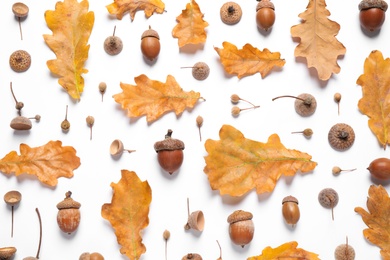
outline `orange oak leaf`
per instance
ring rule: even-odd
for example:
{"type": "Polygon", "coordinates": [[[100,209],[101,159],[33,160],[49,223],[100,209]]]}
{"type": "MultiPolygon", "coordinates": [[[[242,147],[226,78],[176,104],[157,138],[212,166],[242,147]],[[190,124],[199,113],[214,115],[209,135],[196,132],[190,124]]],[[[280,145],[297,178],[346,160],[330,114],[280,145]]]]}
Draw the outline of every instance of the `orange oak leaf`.
{"type": "Polygon", "coordinates": [[[334,72],[336,74],[340,72],[340,68],[337,62],[338,56],[346,54],[346,49],[343,44],[338,41],[335,36],[337,35],[340,29],[340,25],[337,23],[328,19],[330,13],[326,8],[325,0],[310,0],[306,10],[298,16],[302,19],[301,24],[292,26],[291,29],[291,35],[296,38],[300,38],[300,42],[295,49],[294,54],[297,57],[301,57],[306,58],[308,68],[314,67],[316,69],[319,79],[324,81],[329,79],[334,72]]]}
{"type": "Polygon", "coordinates": [[[390,106],[389,102],[390,98],[390,58],[384,59],[382,53],[379,51],[375,50],[370,53],[369,58],[366,58],[364,65],[364,74],[360,75],[356,83],[362,87],[363,96],[358,103],[358,107],[361,112],[369,117],[368,125],[371,130],[376,136],[380,144],[385,148],[390,139],[390,106]]]}
{"type": "Polygon", "coordinates": [[[155,121],[168,111],[175,111],[176,115],[180,114],[187,108],[192,108],[200,98],[200,93],[192,91],[188,92],[183,91],[181,87],[178,84],[173,76],[169,75],[167,77],[166,83],[161,82],[149,79],[146,75],[143,74],[134,78],[136,85],[133,85],[122,83],[120,85],[123,91],[120,93],[113,95],[115,101],[121,105],[122,109],[127,110],[127,116],[131,118],[146,115],[147,119],[147,122],[155,121]]]}
{"type": "Polygon", "coordinates": [[[293,241],[291,242],[285,243],[275,248],[267,247],[263,250],[261,255],[247,258],[247,260],[262,260],[281,259],[298,260],[302,259],[307,260],[319,260],[318,255],[319,254],[312,253],[300,248],[297,248],[298,244],[297,242],[293,241]]]}
{"type": "Polygon", "coordinates": [[[258,194],[268,192],[272,192],[278,179],[283,175],[288,176],[292,176],[298,171],[303,173],[311,171],[316,167],[317,163],[312,161],[310,155],[296,150],[286,149],[280,141],[279,137],[276,133],[270,136],[267,143],[263,143],[248,139],[246,139],[242,133],[230,125],[223,125],[219,132],[219,135],[221,140],[217,141],[209,139],[205,141],[205,147],[208,154],[205,158],[206,165],[204,171],[207,175],[212,189],[220,191],[221,195],[227,194],[233,196],[241,196],[255,187],[258,194]]]}
{"type": "Polygon", "coordinates": [[[261,51],[249,44],[244,45],[242,49],[238,50],[236,46],[228,42],[223,42],[223,49],[217,48],[219,47],[214,47],[220,57],[221,64],[223,65],[226,72],[230,74],[237,74],[238,79],[242,77],[252,75],[259,72],[263,78],[269,74],[274,67],[278,67],[280,68],[284,66],[285,60],[280,58],[280,53],[278,52],[272,53],[266,48],[261,51]]]}
{"type": "Polygon", "coordinates": [[[62,146],[62,141],[50,141],[46,144],[38,147],[32,148],[25,144],[20,144],[20,155],[18,155],[16,151],[12,151],[5,156],[4,158],[0,159],[0,171],[7,174],[13,173],[17,176],[25,173],[28,174],[35,175],[41,183],[51,186],[56,186],[58,182],[58,177],[65,177],[69,178],[73,177],[73,170],[80,166],[80,158],[76,156],[76,150],[70,146],[62,146]]]}
{"type": "Polygon", "coordinates": [[[144,10],[145,16],[148,18],[154,14],[155,12],[160,14],[164,12],[165,4],[160,0],[114,0],[114,2],[106,6],[107,9],[110,14],[115,15],[117,19],[121,20],[125,14],[129,11],[132,22],[134,20],[135,14],[138,10],[144,10]]]}
{"type": "Polygon", "coordinates": [[[130,259],[134,260],[138,260],[142,254],[146,252],[146,247],[142,242],[141,231],[147,227],[149,223],[149,207],[152,197],[152,191],[147,181],[141,181],[134,171],[121,170],[121,180],[117,183],[110,183],[113,190],[113,195],[111,203],[107,203],[103,205],[101,211],[102,217],[110,222],[115,231],[118,243],[121,247],[120,252],[125,255],[130,259]]]}
{"type": "Polygon", "coordinates": [[[178,23],[173,29],[172,33],[173,37],[178,38],[178,44],[180,48],[188,44],[197,44],[206,42],[207,35],[205,29],[209,25],[203,18],[203,13],[201,13],[199,6],[194,0],[190,0],[190,3],[186,4],[186,9],[182,10],[182,12],[176,19],[178,23]]]}
{"type": "Polygon", "coordinates": [[[367,200],[367,204],[368,212],[360,207],[355,207],[355,212],[361,215],[362,219],[368,228],[363,230],[364,237],[372,243],[376,245],[381,249],[380,253],[383,259],[390,259],[390,198],[386,190],[383,186],[379,185],[380,186],[371,185],[368,192],[369,196],[367,200]]]}
{"type": "Polygon", "coordinates": [[[45,42],[56,55],[56,60],[47,60],[47,65],[50,71],[59,77],[58,83],[62,86],[73,99],[79,100],[84,88],[84,79],[81,75],[89,71],[83,67],[87,59],[90,46],[88,42],[94,23],[94,12],[88,12],[89,4],[87,0],[84,0],[79,3],[77,0],[65,0],[62,2],[57,2],[54,11],[49,10],[45,12],[45,19],[48,27],[53,33],[53,35],[43,35],[45,42]]]}

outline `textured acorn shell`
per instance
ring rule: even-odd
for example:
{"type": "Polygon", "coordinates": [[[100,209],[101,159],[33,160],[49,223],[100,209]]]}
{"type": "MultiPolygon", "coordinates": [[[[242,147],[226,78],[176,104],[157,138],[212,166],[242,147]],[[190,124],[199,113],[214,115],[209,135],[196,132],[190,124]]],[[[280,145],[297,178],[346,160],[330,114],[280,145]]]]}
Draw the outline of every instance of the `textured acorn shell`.
{"type": "Polygon", "coordinates": [[[229,235],[233,243],[242,247],[251,242],[253,238],[254,232],[254,224],[252,220],[253,216],[252,213],[241,210],[238,210],[234,212],[228,217],[229,229],[229,235]]]}
{"type": "Polygon", "coordinates": [[[0,248],[0,260],[8,260],[12,259],[17,250],[15,247],[2,247],[4,248],[0,248]]]}
{"type": "Polygon", "coordinates": [[[386,12],[388,8],[388,4],[385,1],[381,0],[364,0],[359,3],[358,7],[360,11],[362,10],[366,10],[372,8],[379,8],[385,12],[386,12]]]}
{"type": "Polygon", "coordinates": [[[193,229],[198,231],[202,231],[204,230],[205,220],[204,215],[202,211],[193,211],[188,218],[188,221],[186,225],[185,224],[185,229],[193,229]]]}

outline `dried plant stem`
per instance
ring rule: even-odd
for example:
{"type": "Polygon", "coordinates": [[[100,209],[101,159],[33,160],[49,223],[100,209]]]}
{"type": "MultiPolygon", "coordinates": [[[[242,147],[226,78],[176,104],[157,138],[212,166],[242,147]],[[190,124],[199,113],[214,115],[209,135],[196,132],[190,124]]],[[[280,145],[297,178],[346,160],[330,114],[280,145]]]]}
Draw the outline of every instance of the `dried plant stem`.
{"type": "Polygon", "coordinates": [[[37,259],[39,259],[39,255],[41,246],[42,238],[42,222],[40,214],[38,208],[36,208],[36,212],[38,217],[40,230],[39,241],[38,248],[36,256],[37,259]]]}
{"type": "Polygon", "coordinates": [[[289,95],[282,95],[284,96],[279,96],[272,99],[272,101],[273,101],[280,98],[288,97],[297,99],[302,101],[305,102],[305,100],[301,98],[289,95]]]}
{"type": "Polygon", "coordinates": [[[12,217],[11,224],[11,237],[13,237],[13,233],[14,219],[14,207],[12,204],[11,209],[11,219],[12,217]]]}
{"type": "Polygon", "coordinates": [[[18,17],[19,26],[20,32],[21,40],[23,40],[22,30],[21,23],[21,17],[18,17]]]}
{"type": "Polygon", "coordinates": [[[220,257],[216,260],[222,260],[222,250],[220,244],[218,240],[215,241],[217,242],[220,252],[220,257]]]}

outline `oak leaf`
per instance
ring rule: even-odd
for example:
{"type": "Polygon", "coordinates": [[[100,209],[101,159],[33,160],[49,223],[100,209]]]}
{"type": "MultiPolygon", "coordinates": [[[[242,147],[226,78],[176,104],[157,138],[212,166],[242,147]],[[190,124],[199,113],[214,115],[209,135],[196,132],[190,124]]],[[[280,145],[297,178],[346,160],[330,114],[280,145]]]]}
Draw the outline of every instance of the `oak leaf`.
{"type": "Polygon", "coordinates": [[[88,42],[94,23],[94,12],[88,12],[89,4],[87,0],[84,0],[79,3],[77,0],[66,0],[57,3],[54,11],[49,10],[45,12],[45,19],[48,27],[53,33],[53,35],[43,35],[45,42],[56,55],[56,60],[47,60],[47,65],[50,71],[59,77],[58,82],[67,92],[74,99],[79,100],[84,88],[84,79],[81,75],[88,72],[84,65],[87,59],[90,46],[88,42]]]}
{"type": "Polygon", "coordinates": [[[312,253],[300,248],[297,248],[298,243],[294,241],[286,243],[285,243],[275,248],[267,247],[263,250],[261,255],[247,258],[247,260],[262,260],[281,259],[298,260],[302,259],[309,260],[319,260],[318,255],[319,254],[312,253]]]}
{"type": "Polygon", "coordinates": [[[122,83],[120,85],[123,91],[120,93],[113,95],[115,101],[121,105],[122,109],[127,110],[127,116],[131,118],[146,115],[147,119],[147,122],[155,121],[168,111],[175,111],[176,115],[180,114],[187,108],[192,108],[200,98],[200,93],[192,91],[186,92],[180,87],[173,76],[168,75],[165,83],[149,79],[146,75],[143,74],[134,78],[136,85],[133,85],[122,83]]]}
{"type": "Polygon", "coordinates": [[[340,72],[340,68],[337,62],[338,56],[346,54],[346,49],[343,44],[338,41],[335,36],[337,35],[340,29],[340,25],[336,22],[332,21],[327,18],[331,13],[326,8],[326,4],[325,0],[310,0],[306,10],[298,16],[302,19],[301,24],[292,26],[291,29],[291,35],[296,38],[300,38],[300,42],[294,52],[295,57],[301,57],[306,58],[308,68],[314,67],[318,74],[319,80],[327,80],[331,77],[332,73],[336,74],[340,72]]]}
{"type": "Polygon", "coordinates": [[[4,158],[0,159],[0,171],[7,174],[13,173],[17,176],[25,173],[36,176],[40,182],[50,186],[56,186],[58,182],[58,177],[65,177],[69,178],[73,177],[73,170],[80,166],[80,158],[76,156],[76,150],[70,146],[62,146],[62,141],[49,141],[48,143],[42,146],[32,148],[25,144],[20,144],[20,155],[18,155],[16,151],[12,151],[5,156],[4,158]]]}
{"type": "Polygon", "coordinates": [[[248,139],[246,139],[242,133],[230,125],[223,125],[219,132],[219,135],[221,140],[217,141],[209,139],[205,141],[205,147],[208,154],[205,158],[206,165],[204,171],[207,175],[212,189],[220,191],[221,195],[226,194],[233,196],[241,196],[255,187],[258,194],[273,191],[277,181],[282,175],[288,176],[292,176],[298,171],[303,173],[311,171],[316,167],[317,163],[312,161],[310,155],[296,150],[286,149],[281,142],[277,134],[272,134],[269,138],[267,143],[263,143],[248,139]]]}
{"type": "Polygon", "coordinates": [[[363,97],[358,101],[358,107],[361,112],[369,117],[368,125],[371,130],[376,136],[380,144],[385,148],[389,142],[390,136],[390,106],[389,102],[390,98],[390,59],[388,58],[384,59],[382,53],[376,50],[371,52],[368,58],[366,58],[364,65],[364,73],[357,80],[356,84],[360,85],[362,88],[363,97]]]}
{"type": "Polygon", "coordinates": [[[280,53],[276,52],[272,53],[266,48],[262,51],[256,48],[249,44],[244,45],[242,49],[238,50],[236,46],[228,42],[223,42],[223,49],[217,48],[219,47],[214,47],[220,57],[221,64],[224,66],[225,71],[229,74],[237,74],[238,79],[242,77],[252,75],[259,72],[263,78],[269,74],[274,67],[278,67],[280,68],[284,66],[285,60],[280,58],[280,53]]]}
{"type": "Polygon", "coordinates": [[[146,248],[142,241],[141,231],[148,226],[149,222],[148,213],[149,215],[149,207],[152,197],[151,189],[147,181],[142,182],[134,171],[121,170],[121,180],[117,183],[110,183],[113,190],[113,195],[111,203],[107,203],[103,205],[101,211],[102,217],[110,222],[115,231],[118,243],[121,247],[120,252],[125,255],[130,259],[138,260],[142,254],[146,252],[146,248]]]}
{"type": "Polygon", "coordinates": [[[186,9],[182,10],[182,12],[176,19],[178,23],[173,29],[172,33],[173,37],[178,38],[178,44],[180,48],[188,44],[197,44],[206,42],[207,35],[205,29],[209,25],[203,18],[203,13],[201,13],[199,6],[194,0],[192,0],[186,5],[186,9]]]}
{"type": "Polygon", "coordinates": [[[383,259],[390,259],[390,198],[386,190],[383,186],[379,185],[380,186],[371,185],[368,191],[369,196],[367,200],[367,204],[368,212],[360,207],[356,207],[354,211],[361,215],[362,219],[368,228],[363,230],[363,234],[367,240],[381,248],[380,253],[383,259]]]}
{"type": "Polygon", "coordinates": [[[121,20],[125,14],[129,11],[132,22],[134,20],[135,14],[138,10],[144,10],[145,16],[148,18],[154,14],[155,12],[160,14],[164,12],[165,4],[160,0],[114,0],[114,2],[106,6],[107,9],[110,14],[115,15],[117,19],[121,20]]]}

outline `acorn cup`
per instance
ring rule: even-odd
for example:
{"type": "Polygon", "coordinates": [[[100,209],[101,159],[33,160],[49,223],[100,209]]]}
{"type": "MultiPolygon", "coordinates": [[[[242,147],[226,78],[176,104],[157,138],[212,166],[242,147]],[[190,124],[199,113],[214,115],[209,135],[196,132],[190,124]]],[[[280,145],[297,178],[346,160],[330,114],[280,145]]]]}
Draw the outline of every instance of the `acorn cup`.
{"type": "Polygon", "coordinates": [[[0,260],[8,260],[13,259],[14,256],[17,250],[15,247],[4,247],[0,248],[0,260]]]}
{"type": "Polygon", "coordinates": [[[190,214],[189,207],[189,201],[187,198],[188,217],[187,223],[184,225],[185,230],[195,229],[194,230],[202,232],[204,228],[205,222],[205,220],[203,212],[199,210],[197,211],[195,211],[190,214]]]}

